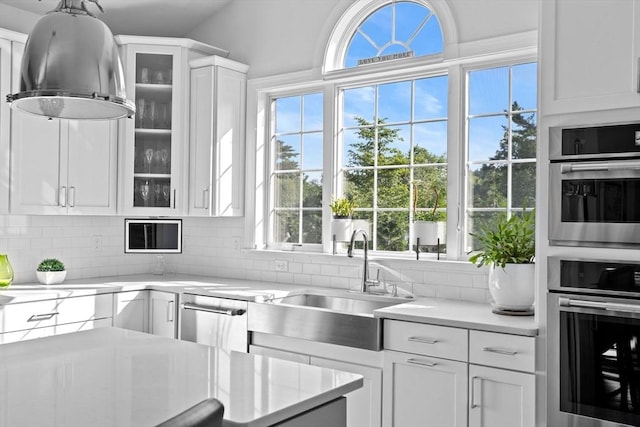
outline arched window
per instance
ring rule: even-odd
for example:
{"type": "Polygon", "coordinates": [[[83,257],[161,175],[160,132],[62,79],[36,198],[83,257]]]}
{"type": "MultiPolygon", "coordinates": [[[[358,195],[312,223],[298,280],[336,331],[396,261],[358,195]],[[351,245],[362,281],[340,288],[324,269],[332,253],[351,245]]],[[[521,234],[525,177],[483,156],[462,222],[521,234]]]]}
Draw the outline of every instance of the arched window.
{"type": "Polygon", "coordinates": [[[344,64],[344,68],[348,68],[388,60],[437,54],[443,52],[443,39],[439,20],[432,10],[424,5],[411,1],[393,1],[370,14],[357,28],[347,47],[344,64]]]}

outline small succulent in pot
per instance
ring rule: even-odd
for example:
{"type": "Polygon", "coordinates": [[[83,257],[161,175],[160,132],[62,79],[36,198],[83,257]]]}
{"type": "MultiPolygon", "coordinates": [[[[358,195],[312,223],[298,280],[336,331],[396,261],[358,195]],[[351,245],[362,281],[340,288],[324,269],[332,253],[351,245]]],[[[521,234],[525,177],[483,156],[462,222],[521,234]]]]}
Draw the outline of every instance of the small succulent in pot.
{"type": "Polygon", "coordinates": [[[43,284],[48,285],[55,284],[63,282],[66,276],[66,272],[65,267],[63,263],[57,259],[53,258],[49,258],[41,261],[37,268],[36,274],[39,282],[43,284]]]}
{"type": "Polygon", "coordinates": [[[332,212],[334,218],[351,218],[355,209],[355,203],[351,200],[347,198],[343,197],[341,198],[334,198],[330,205],[329,205],[332,212]]]}

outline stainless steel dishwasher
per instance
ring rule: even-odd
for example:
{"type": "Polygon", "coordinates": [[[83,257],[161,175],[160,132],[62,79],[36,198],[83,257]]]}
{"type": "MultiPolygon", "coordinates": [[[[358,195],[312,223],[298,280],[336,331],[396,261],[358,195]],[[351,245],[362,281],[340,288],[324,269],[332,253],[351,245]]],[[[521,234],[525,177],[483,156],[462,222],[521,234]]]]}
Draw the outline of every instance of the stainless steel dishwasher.
{"type": "Polygon", "coordinates": [[[248,349],[247,309],[248,302],[223,298],[190,294],[183,294],[180,306],[180,339],[217,347],[246,353],[248,349]]]}

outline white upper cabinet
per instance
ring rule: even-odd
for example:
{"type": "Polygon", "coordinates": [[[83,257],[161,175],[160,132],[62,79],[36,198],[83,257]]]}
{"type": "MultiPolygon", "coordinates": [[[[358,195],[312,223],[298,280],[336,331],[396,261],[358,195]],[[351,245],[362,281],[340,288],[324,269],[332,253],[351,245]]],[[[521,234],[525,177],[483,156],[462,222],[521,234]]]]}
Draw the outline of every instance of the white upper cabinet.
{"type": "Polygon", "coordinates": [[[541,110],[545,115],[633,107],[640,106],[639,82],[640,36],[640,14],[638,10],[640,3],[636,0],[596,0],[592,1],[572,0],[541,1],[540,33],[541,77],[541,110]]]}
{"type": "Polygon", "coordinates": [[[10,212],[16,214],[84,214],[99,215],[116,213],[117,153],[117,121],[84,121],[49,119],[20,112],[12,111],[12,130],[10,204],[10,212]]]}
{"type": "Polygon", "coordinates": [[[244,209],[244,181],[246,78],[248,66],[220,57],[214,56],[191,61],[190,135],[189,192],[188,215],[193,216],[242,216],[244,209]]]}
{"type": "Polygon", "coordinates": [[[135,101],[137,111],[134,118],[125,120],[120,140],[120,162],[119,211],[124,214],[145,215],[180,215],[184,213],[187,199],[189,120],[189,60],[216,54],[226,54],[225,51],[187,39],[128,36],[117,36],[116,40],[120,44],[128,98],[135,101]]]}

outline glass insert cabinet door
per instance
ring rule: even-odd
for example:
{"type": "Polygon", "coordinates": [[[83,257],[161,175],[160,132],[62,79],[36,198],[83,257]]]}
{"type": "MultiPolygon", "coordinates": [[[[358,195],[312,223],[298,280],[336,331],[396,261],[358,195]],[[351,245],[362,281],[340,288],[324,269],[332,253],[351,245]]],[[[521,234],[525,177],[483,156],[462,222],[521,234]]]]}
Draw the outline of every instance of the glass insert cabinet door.
{"type": "Polygon", "coordinates": [[[171,207],[173,200],[171,181],[172,163],[172,148],[173,62],[173,55],[137,53],[136,58],[136,77],[135,92],[136,114],[135,118],[133,204],[134,207],[171,207]]]}
{"type": "Polygon", "coordinates": [[[184,125],[181,112],[186,104],[182,83],[184,50],[179,46],[132,43],[124,42],[122,46],[127,96],[136,103],[136,113],[134,117],[126,120],[125,130],[126,134],[122,141],[123,160],[124,168],[121,174],[120,193],[120,204],[123,214],[133,214],[174,215],[181,206],[182,184],[180,165],[183,154],[184,140],[183,134],[184,125]]]}

